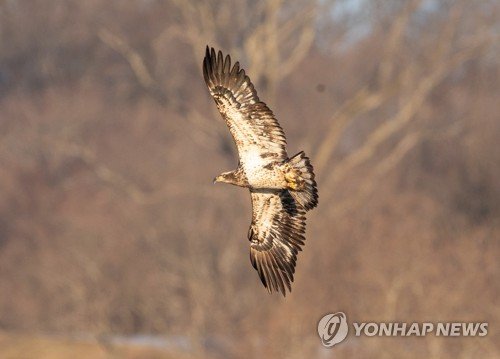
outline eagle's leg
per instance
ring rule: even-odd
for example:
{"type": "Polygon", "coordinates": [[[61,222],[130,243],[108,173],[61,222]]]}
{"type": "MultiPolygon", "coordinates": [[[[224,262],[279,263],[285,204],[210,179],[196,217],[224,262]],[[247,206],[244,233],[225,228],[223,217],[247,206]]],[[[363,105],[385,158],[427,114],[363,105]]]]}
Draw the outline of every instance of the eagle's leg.
{"type": "Polygon", "coordinates": [[[309,160],[302,151],[290,158],[282,165],[283,176],[285,180],[286,186],[295,201],[307,210],[314,208],[317,204],[318,197],[317,192],[314,172],[309,160]]]}
{"type": "Polygon", "coordinates": [[[305,182],[301,177],[299,172],[293,168],[290,168],[289,170],[284,173],[285,180],[288,188],[296,191],[300,191],[304,189],[305,185],[305,182]]]}

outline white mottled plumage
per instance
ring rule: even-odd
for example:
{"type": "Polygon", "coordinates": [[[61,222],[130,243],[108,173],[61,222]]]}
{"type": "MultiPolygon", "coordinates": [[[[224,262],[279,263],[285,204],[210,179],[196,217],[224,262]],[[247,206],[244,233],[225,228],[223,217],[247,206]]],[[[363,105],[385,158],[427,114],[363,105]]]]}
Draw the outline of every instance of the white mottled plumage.
{"type": "Polygon", "coordinates": [[[279,170],[279,167],[273,166],[269,168],[264,167],[271,162],[261,157],[262,150],[257,146],[249,146],[247,150],[243,152],[242,157],[241,166],[243,170],[250,187],[256,188],[279,189],[286,187],[286,181],[283,172],[279,170]]]}
{"type": "Polygon", "coordinates": [[[266,104],[260,101],[251,81],[237,61],[232,68],[229,54],[224,58],[220,50],[217,55],[214,50],[207,47],[203,65],[204,79],[217,106],[228,127],[238,149],[239,165],[236,170],[224,173],[217,177],[216,181],[230,183],[250,189],[252,204],[252,222],[247,236],[250,242],[250,259],[265,287],[270,291],[280,291],[285,295],[286,289],[291,290],[297,255],[305,241],[305,213],[317,205],[318,197],[313,169],[307,157],[301,152],[289,158],[286,151],[286,141],[284,133],[273,114],[266,104]]]}

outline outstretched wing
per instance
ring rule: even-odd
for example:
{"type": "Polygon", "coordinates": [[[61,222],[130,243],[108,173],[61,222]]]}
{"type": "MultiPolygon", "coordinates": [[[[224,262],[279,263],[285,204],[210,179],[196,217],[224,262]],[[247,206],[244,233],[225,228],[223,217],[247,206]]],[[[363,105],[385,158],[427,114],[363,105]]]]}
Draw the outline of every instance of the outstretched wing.
{"type": "Polygon", "coordinates": [[[203,72],[205,81],[214,100],[231,133],[236,144],[242,165],[249,162],[261,161],[263,165],[278,160],[285,160],[287,156],[285,147],[286,141],[283,131],[271,111],[266,104],[260,101],[253,85],[243,69],[241,70],[237,61],[231,69],[231,60],[229,54],[224,59],[221,51],[216,54],[214,49],[209,50],[208,45],[203,63],[203,72]]]}
{"type": "Polygon", "coordinates": [[[285,287],[290,291],[295,269],[297,254],[305,242],[305,210],[296,204],[288,191],[284,190],[279,192],[251,192],[252,206],[252,222],[248,234],[248,238],[250,242],[250,255],[251,263],[258,273],[262,282],[269,292],[281,291],[284,296],[286,292],[285,287]]]}

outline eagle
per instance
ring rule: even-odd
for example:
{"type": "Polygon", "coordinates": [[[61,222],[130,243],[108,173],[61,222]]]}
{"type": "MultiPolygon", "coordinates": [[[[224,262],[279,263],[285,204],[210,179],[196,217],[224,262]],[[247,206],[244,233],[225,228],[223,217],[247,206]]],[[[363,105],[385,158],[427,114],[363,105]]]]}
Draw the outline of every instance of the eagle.
{"type": "Polygon", "coordinates": [[[235,170],[222,173],[214,179],[214,183],[219,182],[227,183],[249,189],[252,205],[252,219],[248,233],[251,263],[257,271],[262,282],[269,292],[280,292],[286,297],[286,289],[291,292],[298,252],[302,250],[305,240],[306,212],[318,205],[318,192],[313,169],[309,159],[302,151],[291,157],[287,155],[285,135],[273,113],[264,102],[260,101],[253,84],[237,61],[232,67],[230,55],[223,56],[221,52],[207,46],[202,66],[204,79],[211,95],[235,142],[239,159],[238,165],[235,170]]]}

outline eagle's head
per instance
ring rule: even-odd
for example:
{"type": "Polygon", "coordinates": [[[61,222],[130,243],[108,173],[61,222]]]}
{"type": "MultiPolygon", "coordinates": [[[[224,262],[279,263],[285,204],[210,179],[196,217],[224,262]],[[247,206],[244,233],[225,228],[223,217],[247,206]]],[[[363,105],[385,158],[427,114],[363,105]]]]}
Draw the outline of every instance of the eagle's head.
{"type": "Polygon", "coordinates": [[[213,183],[221,182],[223,183],[227,183],[235,185],[243,185],[241,176],[238,176],[239,172],[235,171],[229,171],[223,173],[218,176],[215,177],[213,183]]]}

